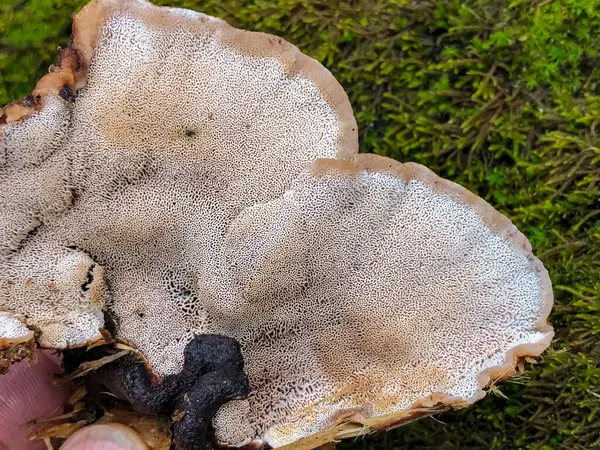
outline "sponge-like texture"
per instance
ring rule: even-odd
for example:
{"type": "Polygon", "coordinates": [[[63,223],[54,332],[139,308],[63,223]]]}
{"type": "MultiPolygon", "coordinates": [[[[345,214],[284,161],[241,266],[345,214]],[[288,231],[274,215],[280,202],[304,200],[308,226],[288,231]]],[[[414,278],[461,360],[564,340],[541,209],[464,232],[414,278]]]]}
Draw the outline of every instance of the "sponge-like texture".
{"type": "Polygon", "coordinates": [[[160,375],[180,371],[183,349],[194,333],[206,332],[211,321],[205,300],[219,283],[217,257],[231,221],[246,207],[281,195],[305,166],[318,157],[346,157],[357,152],[356,126],[348,98],[328,70],[280,38],[235,29],[219,19],[179,9],[159,8],[142,1],[95,0],[75,17],[73,41],[60,67],[39,82],[33,95],[41,111],[26,118],[1,125],[0,196],[0,310],[24,314],[28,323],[41,331],[40,344],[58,348],[85,344],[101,337],[102,309],[108,304],[108,279],[113,300],[108,307],[119,323],[120,337],[137,345],[160,375]],[[64,92],[78,87],[67,69],[79,70],[85,65],[88,75],[73,104],[64,92]],[[74,65],[72,54],[78,53],[79,63],[74,65]]]}
{"type": "Polygon", "coordinates": [[[232,445],[261,439],[276,447],[333,429],[324,441],[343,437],[335,427],[344,422],[356,422],[368,429],[387,428],[432,410],[439,404],[462,407],[482,397],[484,386],[511,375],[519,357],[540,354],[549,344],[553,331],[546,321],[553,300],[549,278],[524,236],[505,218],[480,198],[415,164],[405,165],[373,155],[357,155],[356,126],[346,94],[327,70],[278,37],[236,30],[220,20],[184,10],[155,7],[141,0],[94,0],[75,17],[73,41],[58,66],[39,82],[31,99],[0,110],[0,310],[13,314],[0,333],[7,340],[17,319],[36,331],[39,345],[56,348],[85,345],[102,338],[105,309],[115,318],[118,337],[136,345],[159,375],[174,374],[182,369],[184,348],[196,333],[215,333],[235,337],[241,344],[252,392],[248,399],[229,403],[215,417],[217,438],[232,445]]]}
{"type": "Polygon", "coordinates": [[[282,198],[244,210],[230,226],[221,264],[228,270],[215,309],[221,312],[223,332],[235,334],[243,348],[252,389],[249,399],[227,403],[215,418],[219,437],[224,442],[242,442],[249,436],[263,436],[273,446],[285,445],[334,425],[342,413],[344,419],[376,426],[368,420],[407,411],[435,393],[436,401],[460,407],[482,398],[482,389],[492,381],[512,375],[517,357],[540,352],[550,343],[553,333],[546,322],[552,303],[552,293],[546,270],[532,254],[528,240],[503,216],[464,188],[439,178],[423,166],[401,163],[372,155],[360,155],[352,162],[321,160],[304,172],[282,198]]]}

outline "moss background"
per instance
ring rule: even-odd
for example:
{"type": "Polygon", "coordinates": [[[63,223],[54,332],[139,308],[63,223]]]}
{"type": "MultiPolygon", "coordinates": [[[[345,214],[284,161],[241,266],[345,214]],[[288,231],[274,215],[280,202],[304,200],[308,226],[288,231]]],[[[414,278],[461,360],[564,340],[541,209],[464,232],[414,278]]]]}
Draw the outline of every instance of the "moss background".
{"type": "MultiPolygon", "coordinates": [[[[505,383],[473,408],[426,419],[391,432],[342,444],[342,449],[600,449],[600,5],[599,0],[281,0],[159,0],[221,17],[239,27],[282,35],[327,66],[349,93],[360,126],[361,150],[426,164],[443,176],[463,185],[486,199],[525,232],[552,276],[557,303],[551,318],[558,334],[552,348],[520,378],[505,383]]],[[[56,45],[66,45],[70,31],[70,15],[86,0],[0,0],[0,105],[26,95],[57,56],[56,45]]]]}

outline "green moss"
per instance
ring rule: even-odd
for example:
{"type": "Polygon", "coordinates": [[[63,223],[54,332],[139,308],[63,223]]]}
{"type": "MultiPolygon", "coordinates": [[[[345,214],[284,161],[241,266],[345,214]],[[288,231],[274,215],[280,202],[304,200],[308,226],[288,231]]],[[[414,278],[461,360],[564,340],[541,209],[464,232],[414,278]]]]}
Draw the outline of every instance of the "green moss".
{"type": "MultiPolygon", "coordinates": [[[[556,303],[552,317],[557,333],[552,349],[520,379],[499,386],[504,396],[491,395],[471,409],[440,415],[439,420],[427,419],[385,434],[344,443],[343,447],[418,449],[600,449],[600,4],[595,0],[357,0],[338,2],[324,0],[160,0],[164,3],[187,7],[225,18],[236,26],[281,35],[328,66],[348,91],[359,123],[362,150],[401,159],[418,161],[479,194],[512,219],[528,236],[549,271],[555,287],[556,303]]],[[[27,94],[54,59],[57,45],[67,45],[71,12],[83,5],[82,0],[4,0],[0,8],[0,105],[27,94]]]]}

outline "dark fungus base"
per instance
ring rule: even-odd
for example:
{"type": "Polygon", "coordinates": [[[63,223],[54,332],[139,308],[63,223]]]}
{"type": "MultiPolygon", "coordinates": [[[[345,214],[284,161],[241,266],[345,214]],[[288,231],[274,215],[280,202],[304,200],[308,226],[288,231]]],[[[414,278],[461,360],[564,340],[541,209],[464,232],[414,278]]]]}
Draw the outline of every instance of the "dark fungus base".
{"type": "MultiPolygon", "coordinates": [[[[249,389],[248,381],[243,369],[243,359],[238,342],[230,337],[215,335],[198,335],[186,347],[184,355],[184,367],[180,373],[168,376],[159,381],[154,380],[149,374],[144,363],[135,357],[125,357],[111,364],[102,367],[88,377],[87,382],[93,391],[108,390],[120,399],[128,402],[135,411],[146,414],[172,414],[173,422],[174,447],[178,450],[212,450],[212,443],[209,437],[212,419],[220,407],[228,401],[241,398],[248,395],[249,389]]],[[[75,363],[72,358],[66,358],[65,368],[75,363]]]]}

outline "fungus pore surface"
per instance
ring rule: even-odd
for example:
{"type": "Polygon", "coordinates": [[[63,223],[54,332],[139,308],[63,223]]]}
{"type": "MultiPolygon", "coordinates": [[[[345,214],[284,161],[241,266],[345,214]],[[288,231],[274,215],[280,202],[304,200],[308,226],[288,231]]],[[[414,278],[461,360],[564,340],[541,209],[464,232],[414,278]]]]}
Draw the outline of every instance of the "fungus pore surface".
{"type": "Polygon", "coordinates": [[[36,339],[39,346],[63,349],[102,341],[105,311],[115,320],[117,337],[136,345],[155,373],[164,379],[183,370],[185,346],[198,334],[218,334],[235,338],[240,344],[250,385],[249,397],[226,403],[213,419],[218,442],[235,445],[261,441],[275,447],[291,444],[306,448],[358,433],[344,426],[359,423],[359,432],[388,428],[448,406],[461,408],[483,397],[486,385],[512,375],[520,357],[539,355],[549,344],[554,331],[546,321],[552,305],[551,280],[525,237],[508,220],[479,197],[415,164],[403,164],[375,155],[357,155],[356,125],[346,94],[327,70],[278,37],[238,30],[218,19],[186,10],[156,7],[141,0],[94,0],[75,16],[71,44],[28,98],[0,110],[0,349],[36,339]]]}

